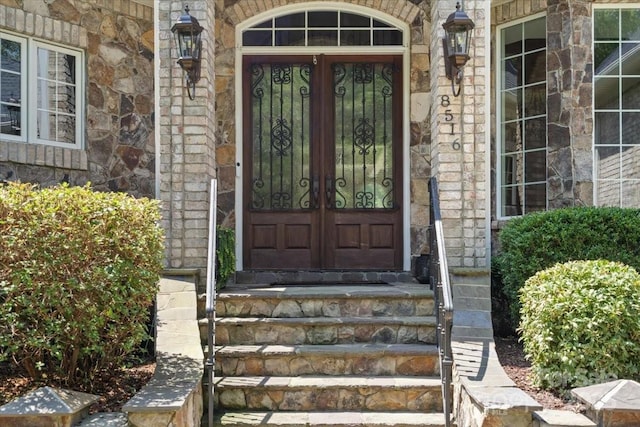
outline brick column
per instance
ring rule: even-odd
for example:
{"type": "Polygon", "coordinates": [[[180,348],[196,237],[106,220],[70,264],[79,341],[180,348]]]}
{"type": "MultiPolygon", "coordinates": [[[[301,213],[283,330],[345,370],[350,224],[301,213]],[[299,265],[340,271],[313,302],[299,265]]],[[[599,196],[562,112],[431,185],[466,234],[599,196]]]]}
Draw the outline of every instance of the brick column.
{"type": "Polygon", "coordinates": [[[486,25],[485,18],[490,12],[490,3],[481,0],[461,2],[466,13],[475,22],[470,53],[471,58],[464,69],[464,76],[460,96],[454,98],[450,81],[446,78],[442,42],[444,34],[442,24],[455,9],[456,0],[436,0],[432,5],[431,50],[431,92],[434,105],[431,118],[431,158],[432,174],[439,180],[441,207],[449,265],[453,267],[487,267],[486,240],[486,209],[485,204],[487,195],[486,170],[486,132],[490,131],[486,123],[486,95],[485,78],[489,67],[488,48],[485,44],[486,25]]]}
{"type": "Polygon", "coordinates": [[[593,128],[592,107],[593,73],[591,43],[592,14],[590,0],[548,0],[547,13],[547,71],[548,97],[547,102],[548,130],[548,196],[550,209],[572,206],[593,204],[592,158],[592,138],[593,128]]]}
{"type": "Polygon", "coordinates": [[[189,99],[185,88],[183,70],[177,65],[173,35],[170,30],[177,19],[184,11],[184,1],[160,0],[155,4],[158,9],[156,26],[158,33],[159,44],[156,48],[156,60],[160,76],[157,86],[159,107],[156,119],[159,130],[160,153],[157,159],[160,163],[160,188],[159,197],[162,202],[162,225],[166,232],[167,264],[168,268],[206,268],[209,202],[209,181],[215,174],[215,125],[214,56],[215,49],[214,30],[215,12],[213,2],[189,2],[190,13],[203,26],[202,41],[201,79],[196,85],[194,101],[189,99]]]}

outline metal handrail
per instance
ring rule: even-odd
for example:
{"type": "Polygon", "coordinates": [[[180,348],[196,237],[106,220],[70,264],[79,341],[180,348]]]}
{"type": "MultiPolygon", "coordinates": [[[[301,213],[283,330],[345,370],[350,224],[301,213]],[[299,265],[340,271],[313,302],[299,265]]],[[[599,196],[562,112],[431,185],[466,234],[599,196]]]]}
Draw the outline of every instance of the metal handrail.
{"type": "Polygon", "coordinates": [[[434,290],[437,322],[437,343],[439,352],[440,368],[442,383],[443,407],[445,418],[445,427],[451,427],[452,395],[452,371],[453,361],[451,345],[451,333],[453,322],[453,306],[451,289],[440,209],[438,184],[436,178],[432,177],[429,182],[430,204],[430,218],[429,229],[430,247],[429,272],[431,288],[434,290]]]}
{"type": "Polygon", "coordinates": [[[206,315],[208,322],[208,337],[207,341],[208,349],[208,356],[205,365],[207,370],[208,382],[208,425],[213,427],[214,403],[214,385],[213,385],[215,373],[215,316],[216,294],[216,232],[217,210],[217,179],[211,179],[210,201],[209,222],[209,233],[207,267],[206,292],[206,315]]]}

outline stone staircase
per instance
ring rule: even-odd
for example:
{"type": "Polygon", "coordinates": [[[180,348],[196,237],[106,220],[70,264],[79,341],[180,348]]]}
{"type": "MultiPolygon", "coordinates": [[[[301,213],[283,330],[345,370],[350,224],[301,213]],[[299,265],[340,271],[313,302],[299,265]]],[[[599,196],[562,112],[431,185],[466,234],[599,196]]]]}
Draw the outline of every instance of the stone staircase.
{"type": "MultiPolygon", "coordinates": [[[[436,331],[433,296],[427,285],[395,282],[391,284],[343,284],[321,283],[317,285],[234,285],[221,291],[218,297],[216,331],[215,425],[234,426],[272,425],[283,426],[332,426],[339,425],[362,426],[444,426],[437,348],[434,344],[436,331]]],[[[200,321],[202,343],[206,343],[206,318],[200,321]]],[[[205,389],[205,414],[202,425],[207,426],[207,398],[205,389]]],[[[200,311],[203,318],[203,296],[200,311]]]]}

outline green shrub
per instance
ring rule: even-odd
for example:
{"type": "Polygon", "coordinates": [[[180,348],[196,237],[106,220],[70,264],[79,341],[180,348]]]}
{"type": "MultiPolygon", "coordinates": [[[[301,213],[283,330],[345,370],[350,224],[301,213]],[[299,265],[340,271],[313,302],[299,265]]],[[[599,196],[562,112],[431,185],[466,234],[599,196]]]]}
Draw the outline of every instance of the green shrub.
{"type": "Polygon", "coordinates": [[[233,229],[217,226],[216,237],[217,235],[216,254],[216,283],[219,288],[224,287],[229,278],[235,273],[235,235],[233,229]]]}
{"type": "Polygon", "coordinates": [[[157,222],[159,218],[158,202],[136,198],[120,193],[98,193],[86,187],[59,186],[40,190],[31,185],[10,183],[0,187],[0,360],[11,360],[25,367],[32,376],[37,377],[42,373],[59,376],[71,384],[88,380],[100,369],[120,366],[127,355],[135,351],[142,340],[148,337],[147,321],[154,298],[163,260],[163,236],[157,222]]]}
{"type": "Polygon", "coordinates": [[[502,281],[503,292],[509,302],[510,315],[514,328],[518,327],[520,306],[518,292],[528,278],[540,271],[559,263],[575,260],[588,260],[603,259],[621,262],[640,270],[640,210],[636,209],[583,207],[584,208],[570,208],[530,214],[510,220],[499,236],[500,250],[494,261],[494,265],[502,281]]]}
{"type": "Polygon", "coordinates": [[[640,379],[640,275],[631,267],[618,263],[602,260],[589,261],[574,261],[556,265],[529,278],[521,291],[522,317],[520,330],[525,352],[532,364],[533,381],[541,387],[567,389],[571,387],[583,386],[615,378],[640,379]]]}

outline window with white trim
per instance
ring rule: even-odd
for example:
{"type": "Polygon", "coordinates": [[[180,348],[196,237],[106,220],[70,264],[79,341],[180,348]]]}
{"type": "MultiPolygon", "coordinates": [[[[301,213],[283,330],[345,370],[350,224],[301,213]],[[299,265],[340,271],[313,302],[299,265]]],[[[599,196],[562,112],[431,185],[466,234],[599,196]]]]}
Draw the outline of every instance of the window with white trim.
{"type": "Polygon", "coordinates": [[[498,32],[499,55],[498,60],[498,104],[497,125],[498,217],[510,217],[546,209],[547,197],[546,191],[547,169],[547,118],[546,103],[547,97],[546,74],[546,17],[541,17],[501,28],[498,32]]]}
{"type": "Polygon", "coordinates": [[[0,139],[21,142],[44,144],[69,148],[81,148],[82,111],[83,88],[80,83],[83,64],[82,51],[67,48],[37,40],[0,32],[0,139]]]}
{"type": "Polygon", "coordinates": [[[603,206],[640,207],[640,7],[612,7],[608,4],[607,8],[594,8],[594,171],[595,201],[597,205],[603,206]]]}
{"type": "Polygon", "coordinates": [[[378,19],[352,12],[325,10],[309,10],[271,18],[244,30],[242,36],[243,46],[401,46],[403,41],[403,35],[401,30],[378,19]]]}

